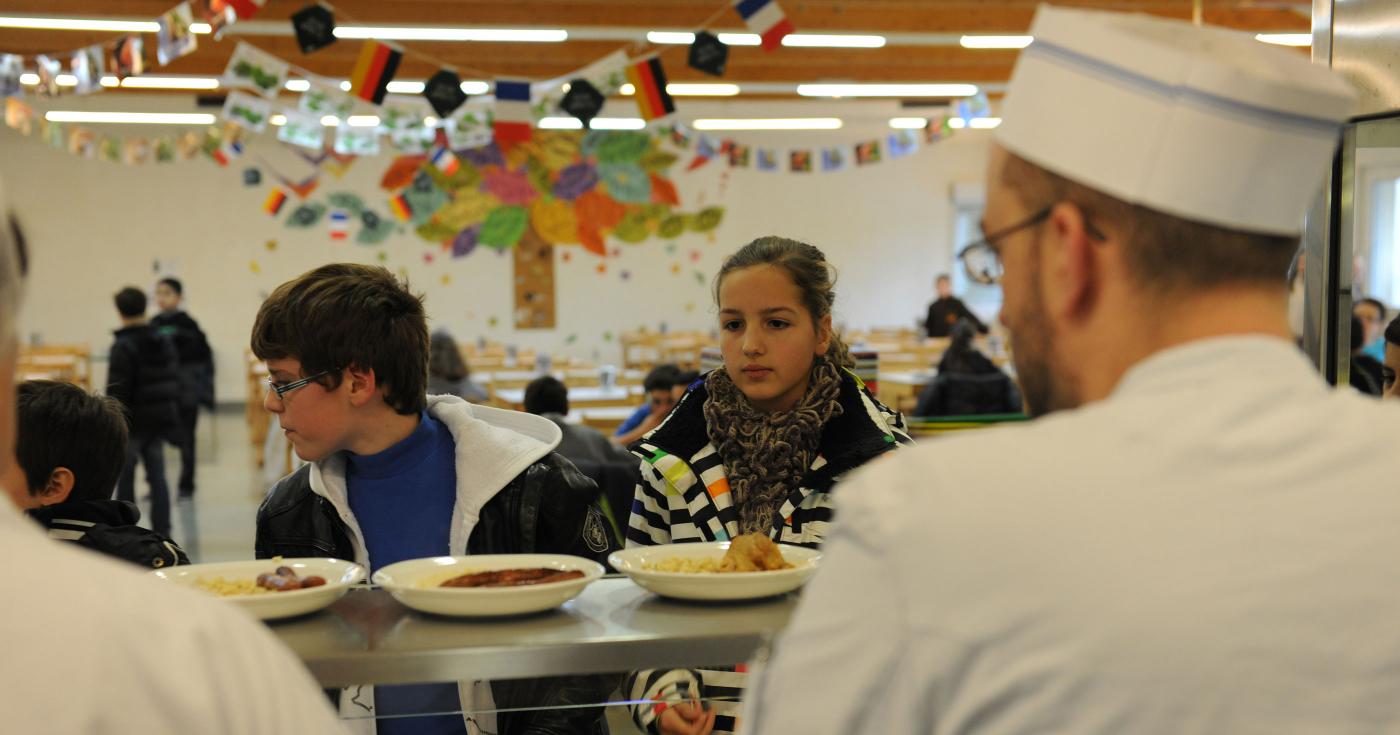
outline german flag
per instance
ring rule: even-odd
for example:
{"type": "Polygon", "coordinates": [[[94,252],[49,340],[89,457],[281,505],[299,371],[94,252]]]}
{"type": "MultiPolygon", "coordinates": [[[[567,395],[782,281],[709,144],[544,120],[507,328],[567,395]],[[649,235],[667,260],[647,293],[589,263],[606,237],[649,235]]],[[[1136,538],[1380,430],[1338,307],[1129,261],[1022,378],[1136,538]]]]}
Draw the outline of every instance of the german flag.
{"type": "Polygon", "coordinates": [[[402,52],[386,44],[372,39],[365,41],[350,79],[352,95],[377,105],[382,104],[389,82],[393,79],[402,58],[402,52]]]}
{"type": "Polygon", "coordinates": [[[270,215],[274,216],[278,214],[286,203],[288,197],[285,191],[278,186],[272,191],[263,204],[263,209],[270,215]]]}
{"type": "Polygon", "coordinates": [[[675,111],[673,100],[666,90],[667,82],[663,67],[657,56],[652,56],[627,68],[627,77],[634,87],[634,94],[641,116],[648,121],[668,115],[675,111]]]}
{"type": "Polygon", "coordinates": [[[395,217],[401,221],[408,221],[412,216],[412,208],[404,194],[400,194],[389,200],[389,206],[395,217]]]}

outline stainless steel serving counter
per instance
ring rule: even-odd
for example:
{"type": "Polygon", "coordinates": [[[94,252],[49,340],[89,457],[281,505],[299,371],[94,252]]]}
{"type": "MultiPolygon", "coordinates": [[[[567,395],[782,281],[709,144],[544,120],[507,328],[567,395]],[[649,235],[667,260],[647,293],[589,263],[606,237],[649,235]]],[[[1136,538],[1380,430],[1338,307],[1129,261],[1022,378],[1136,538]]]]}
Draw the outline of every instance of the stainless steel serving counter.
{"type": "Polygon", "coordinates": [[[624,578],[608,577],[589,585],[580,596],[553,611],[524,617],[480,619],[442,617],[414,612],[395,601],[385,590],[355,589],[325,611],[307,617],[269,624],[271,629],[301,658],[323,687],[360,685],[609,673],[659,667],[733,664],[747,660],[763,642],[785,627],[797,601],[796,595],[739,603],[690,603],[657,597],[624,578]]]}

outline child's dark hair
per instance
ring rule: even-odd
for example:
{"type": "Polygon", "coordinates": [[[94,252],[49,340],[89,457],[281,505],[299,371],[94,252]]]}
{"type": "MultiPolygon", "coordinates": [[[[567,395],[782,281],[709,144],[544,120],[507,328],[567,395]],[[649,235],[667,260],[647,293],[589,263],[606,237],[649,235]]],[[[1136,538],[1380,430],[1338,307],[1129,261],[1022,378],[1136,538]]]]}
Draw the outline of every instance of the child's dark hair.
{"type": "MultiPolygon", "coordinates": [[[[815,326],[822,318],[831,315],[835,299],[835,270],[826,260],[824,255],[816,246],[777,236],[765,236],[754,240],[740,249],[725,260],[714,282],[714,301],[719,306],[720,287],[725,276],[734,271],[758,265],[771,265],[784,269],[800,292],[802,301],[812,318],[815,326]]],[[[852,368],[854,363],[847,347],[833,329],[826,357],[839,367],[852,368]]]]}
{"type": "Polygon", "coordinates": [[[527,385],[524,391],[523,401],[525,412],[538,415],[547,413],[568,414],[569,410],[568,395],[568,390],[564,383],[552,376],[547,375],[536,378],[527,385]]]}
{"type": "Polygon", "coordinates": [[[128,286],[117,293],[114,298],[115,305],[120,315],[127,318],[143,316],[147,307],[147,296],[139,289],[128,286]]]}
{"type": "Polygon", "coordinates": [[[1389,322],[1384,332],[1384,337],[1386,342],[1400,346],[1400,316],[1398,316],[1389,322]]]}
{"type": "Polygon", "coordinates": [[[669,390],[680,381],[681,372],[678,366],[672,363],[663,363],[652,368],[645,377],[643,383],[644,391],[648,393],[659,390],[669,390]]]}
{"type": "Polygon", "coordinates": [[[72,384],[46,380],[32,380],[21,383],[16,390],[17,431],[16,458],[25,475],[29,493],[36,496],[43,490],[55,468],[65,467],[74,474],[74,484],[68,500],[110,500],[124,465],[128,436],[128,425],[121,404],[112,398],[93,395],[72,384]]]}
{"type": "Polygon", "coordinates": [[[469,366],[462,355],[460,349],[452,335],[444,330],[439,330],[431,333],[430,340],[429,375],[452,382],[456,382],[467,378],[470,374],[469,366]]]}
{"type": "Polygon", "coordinates": [[[429,338],[421,296],[415,296],[385,268],[366,265],[345,263],[324,265],[278,287],[260,307],[252,332],[251,347],[256,357],[262,360],[292,358],[300,361],[304,376],[333,370],[319,381],[329,388],[339,387],[341,371],[352,366],[373,371],[388,405],[401,415],[417,414],[425,408],[429,338]]]}
{"type": "Polygon", "coordinates": [[[164,285],[168,287],[178,296],[183,296],[183,289],[182,282],[176,278],[172,277],[166,277],[158,280],[158,285],[164,285]]]}

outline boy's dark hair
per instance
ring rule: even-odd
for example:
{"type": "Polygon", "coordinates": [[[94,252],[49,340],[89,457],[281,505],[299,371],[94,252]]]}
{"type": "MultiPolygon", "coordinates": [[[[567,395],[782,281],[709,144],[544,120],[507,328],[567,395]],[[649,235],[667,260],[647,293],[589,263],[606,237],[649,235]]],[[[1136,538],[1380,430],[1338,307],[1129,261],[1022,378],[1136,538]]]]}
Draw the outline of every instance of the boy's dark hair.
{"type": "Polygon", "coordinates": [[[383,267],[342,263],[322,266],[278,287],[260,307],[252,331],[251,348],[260,360],[292,358],[301,362],[303,375],[334,371],[317,381],[331,389],[339,386],[342,370],[353,366],[373,371],[379,385],[383,386],[386,403],[402,416],[421,412],[425,407],[429,338],[422,300],[383,267]]]}
{"type": "Polygon", "coordinates": [[[645,392],[649,393],[658,390],[669,390],[680,381],[680,368],[671,362],[654,366],[645,377],[643,385],[645,392]]]}
{"type": "Polygon", "coordinates": [[[432,333],[430,339],[429,375],[453,382],[457,382],[470,376],[470,369],[463,357],[459,348],[451,334],[443,330],[439,330],[432,333]]]}
{"type": "Polygon", "coordinates": [[[166,285],[179,296],[183,296],[183,289],[181,281],[173,277],[166,277],[158,280],[158,285],[166,285]]]}
{"type": "Polygon", "coordinates": [[[1389,322],[1384,332],[1384,337],[1386,342],[1400,346],[1400,316],[1398,316],[1389,322]]]}
{"type": "Polygon", "coordinates": [[[21,383],[16,389],[17,419],[16,457],[25,474],[29,494],[36,495],[45,487],[54,468],[65,467],[74,473],[74,485],[68,500],[110,500],[124,465],[128,436],[128,426],[121,404],[113,398],[93,395],[72,384],[46,380],[32,380],[21,383]]]}
{"type": "Polygon", "coordinates": [[[698,379],[700,374],[698,370],[684,370],[679,373],[678,377],[677,384],[688,388],[692,384],[698,379]]]}
{"type": "Polygon", "coordinates": [[[1359,317],[1351,316],[1350,345],[1350,350],[1353,352],[1360,349],[1364,344],[1364,328],[1359,317]]]}
{"type": "Polygon", "coordinates": [[[564,383],[553,377],[546,375],[535,379],[529,383],[525,389],[523,402],[526,413],[538,415],[548,413],[566,414],[569,412],[568,391],[564,383]]]}
{"type": "Polygon", "coordinates": [[[121,316],[129,318],[143,316],[147,307],[147,297],[141,290],[129,286],[124,288],[115,295],[114,302],[121,316]]]}

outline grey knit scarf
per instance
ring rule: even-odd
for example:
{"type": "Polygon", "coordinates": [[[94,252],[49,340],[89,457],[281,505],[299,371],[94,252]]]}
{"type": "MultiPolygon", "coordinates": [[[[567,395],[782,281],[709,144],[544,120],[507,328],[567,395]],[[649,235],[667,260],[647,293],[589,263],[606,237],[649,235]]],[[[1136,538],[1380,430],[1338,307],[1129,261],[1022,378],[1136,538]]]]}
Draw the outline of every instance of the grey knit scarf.
{"type": "Polygon", "coordinates": [[[741,534],[756,531],[766,533],[775,525],[775,516],[789,494],[797,488],[816,455],[823,428],[828,421],[842,413],[839,397],[841,379],[839,369],[823,356],[814,361],[807,392],[792,410],[768,413],[757,411],[722,368],[712,371],[705,380],[708,396],[703,408],[708,437],[717,450],[726,470],[733,501],[738,511],[741,534]]]}

